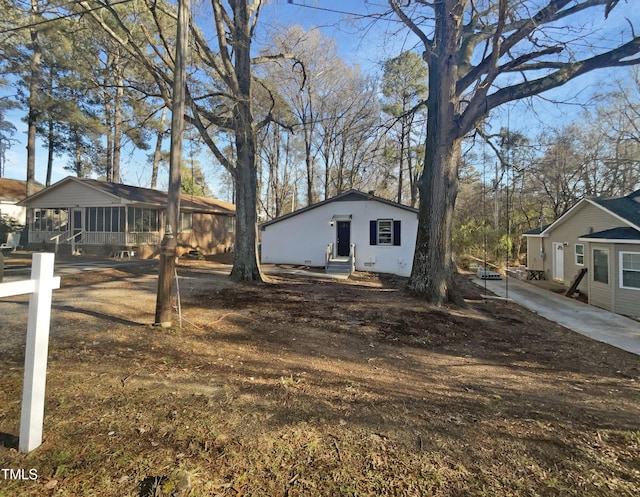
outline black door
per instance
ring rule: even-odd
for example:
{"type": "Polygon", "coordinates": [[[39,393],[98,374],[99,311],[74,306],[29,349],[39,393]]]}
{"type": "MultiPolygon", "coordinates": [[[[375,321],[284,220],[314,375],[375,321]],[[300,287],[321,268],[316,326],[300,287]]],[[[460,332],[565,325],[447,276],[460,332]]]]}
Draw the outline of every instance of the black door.
{"type": "Polygon", "coordinates": [[[339,221],[337,224],[337,254],[340,258],[340,256],[349,256],[350,252],[350,221],[339,221]]]}

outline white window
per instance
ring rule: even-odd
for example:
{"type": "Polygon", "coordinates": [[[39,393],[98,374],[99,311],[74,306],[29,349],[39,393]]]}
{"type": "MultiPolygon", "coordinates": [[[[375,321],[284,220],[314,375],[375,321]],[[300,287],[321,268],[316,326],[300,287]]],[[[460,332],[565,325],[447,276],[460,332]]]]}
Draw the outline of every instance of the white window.
{"type": "Polygon", "coordinates": [[[576,244],[575,247],[575,264],[579,266],[583,266],[584,264],[584,245],[582,244],[576,244]]]}
{"type": "Polygon", "coordinates": [[[377,245],[393,245],[393,220],[378,220],[378,230],[377,245]]]}
{"type": "Polygon", "coordinates": [[[620,284],[621,288],[640,289],[640,253],[636,252],[620,252],[620,284]]]}

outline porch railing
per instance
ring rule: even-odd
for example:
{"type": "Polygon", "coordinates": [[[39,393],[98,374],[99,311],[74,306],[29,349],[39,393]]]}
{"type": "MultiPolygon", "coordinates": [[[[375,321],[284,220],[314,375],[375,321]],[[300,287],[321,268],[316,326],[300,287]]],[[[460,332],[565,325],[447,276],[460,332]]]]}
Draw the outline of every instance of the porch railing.
{"type": "Polygon", "coordinates": [[[333,249],[334,245],[333,243],[329,243],[326,248],[325,253],[325,272],[327,268],[329,263],[329,262],[333,255],[333,249]]]}
{"type": "Polygon", "coordinates": [[[356,244],[351,244],[350,247],[350,253],[349,255],[351,267],[351,272],[352,274],[355,270],[356,256],[355,252],[356,248],[356,244]]]}
{"type": "Polygon", "coordinates": [[[84,231],[80,231],[67,238],[65,241],[69,242],[70,240],[71,244],[71,250],[72,254],[76,255],[76,249],[77,239],[81,236],[83,235],[84,231]]]}
{"type": "MultiPolygon", "coordinates": [[[[160,245],[160,236],[159,232],[136,232],[132,233],[116,232],[91,232],[83,231],[82,244],[87,245],[114,245],[119,246],[160,245]]],[[[33,244],[39,244],[53,242],[57,245],[61,243],[69,243],[72,235],[71,231],[36,231],[30,230],[29,235],[29,242],[33,244]]]]}

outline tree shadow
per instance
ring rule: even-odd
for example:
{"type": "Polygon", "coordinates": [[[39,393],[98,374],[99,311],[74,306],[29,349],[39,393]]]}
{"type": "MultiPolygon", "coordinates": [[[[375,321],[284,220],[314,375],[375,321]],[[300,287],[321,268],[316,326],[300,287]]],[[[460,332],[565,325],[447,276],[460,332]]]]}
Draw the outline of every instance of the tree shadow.
{"type": "Polygon", "coordinates": [[[0,445],[8,449],[13,449],[18,450],[19,446],[19,437],[8,433],[0,432],[0,445]]]}

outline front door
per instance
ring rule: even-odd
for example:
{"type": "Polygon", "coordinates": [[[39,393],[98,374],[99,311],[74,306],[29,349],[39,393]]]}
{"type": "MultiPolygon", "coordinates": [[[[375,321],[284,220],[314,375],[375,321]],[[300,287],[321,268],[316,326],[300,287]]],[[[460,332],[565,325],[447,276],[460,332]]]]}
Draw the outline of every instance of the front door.
{"type": "Polygon", "coordinates": [[[337,226],[337,256],[342,257],[348,257],[350,254],[350,221],[338,221],[337,226]]]}
{"type": "Polygon", "coordinates": [[[555,280],[564,281],[564,248],[562,243],[554,242],[553,245],[553,279],[555,280]]]}
{"type": "Polygon", "coordinates": [[[74,239],[74,243],[78,243],[81,241],[82,235],[78,235],[83,231],[82,216],[84,210],[76,208],[72,210],[72,233],[75,237],[74,239]]]}

